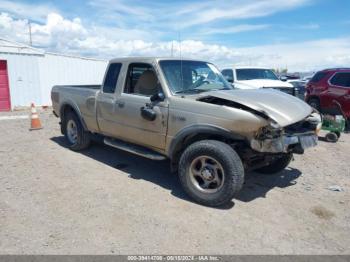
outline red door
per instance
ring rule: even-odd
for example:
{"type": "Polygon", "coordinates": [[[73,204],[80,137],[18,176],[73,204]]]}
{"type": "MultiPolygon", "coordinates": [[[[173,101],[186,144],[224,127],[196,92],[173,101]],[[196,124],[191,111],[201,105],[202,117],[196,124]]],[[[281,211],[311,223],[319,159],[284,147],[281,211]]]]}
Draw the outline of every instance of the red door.
{"type": "Polygon", "coordinates": [[[0,111],[10,111],[11,107],[10,100],[10,96],[8,78],[7,69],[7,65],[6,61],[0,60],[0,111]]]}

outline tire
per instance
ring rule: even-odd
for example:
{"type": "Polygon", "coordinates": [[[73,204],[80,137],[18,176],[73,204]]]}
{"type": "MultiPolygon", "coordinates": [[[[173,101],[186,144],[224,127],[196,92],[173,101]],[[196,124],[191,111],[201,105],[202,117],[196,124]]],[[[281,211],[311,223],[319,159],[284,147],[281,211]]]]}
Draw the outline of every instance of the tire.
{"type": "Polygon", "coordinates": [[[327,142],[331,142],[333,143],[337,142],[339,137],[338,137],[336,133],[332,132],[330,132],[326,134],[325,139],[326,137],[327,142]]]}
{"type": "Polygon", "coordinates": [[[90,145],[91,141],[89,132],[86,132],[83,127],[80,120],[75,113],[69,112],[71,113],[68,113],[64,122],[64,133],[70,149],[74,151],[79,151],[88,148],[90,145]],[[72,135],[70,133],[71,125],[75,125],[76,129],[76,139],[72,139],[72,135]]]}
{"type": "Polygon", "coordinates": [[[201,204],[209,206],[221,206],[231,201],[235,194],[242,188],[244,180],[244,170],[242,162],[237,153],[228,145],[222,142],[213,140],[204,140],[191,144],[183,153],[180,158],[179,165],[179,169],[178,173],[181,184],[184,190],[192,199],[201,204]],[[214,176],[214,179],[209,178],[214,176]],[[206,186],[203,184],[209,184],[206,186]]]}
{"type": "Polygon", "coordinates": [[[268,165],[261,168],[255,170],[255,172],[263,174],[274,174],[279,172],[283,170],[288,166],[291,161],[293,157],[293,154],[291,153],[287,153],[289,154],[285,154],[281,157],[275,160],[268,165]]]}
{"type": "Polygon", "coordinates": [[[333,132],[337,135],[338,139],[340,138],[341,134],[341,132],[337,131],[333,132]]]}
{"type": "Polygon", "coordinates": [[[320,103],[319,99],[315,98],[312,98],[308,100],[308,104],[312,107],[316,109],[316,110],[320,112],[321,106],[320,108],[320,103]]]}

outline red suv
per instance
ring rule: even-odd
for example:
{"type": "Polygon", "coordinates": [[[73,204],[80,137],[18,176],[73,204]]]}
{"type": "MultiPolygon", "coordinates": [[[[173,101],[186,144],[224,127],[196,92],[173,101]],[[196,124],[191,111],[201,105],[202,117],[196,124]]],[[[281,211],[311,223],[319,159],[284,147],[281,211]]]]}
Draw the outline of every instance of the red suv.
{"type": "Polygon", "coordinates": [[[323,113],[336,114],[340,114],[339,105],[344,113],[348,121],[350,121],[350,68],[335,68],[333,69],[328,69],[317,72],[313,77],[308,83],[306,87],[306,94],[305,101],[309,104],[323,113]]]}

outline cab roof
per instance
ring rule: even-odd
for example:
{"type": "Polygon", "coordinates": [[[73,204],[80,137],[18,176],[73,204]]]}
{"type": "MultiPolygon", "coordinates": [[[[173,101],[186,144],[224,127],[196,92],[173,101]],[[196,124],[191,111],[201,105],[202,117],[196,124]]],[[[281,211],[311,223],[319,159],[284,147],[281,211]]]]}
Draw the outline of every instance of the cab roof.
{"type": "Polygon", "coordinates": [[[198,59],[188,58],[181,57],[183,58],[177,57],[123,57],[121,58],[116,58],[112,59],[109,61],[110,63],[125,62],[131,62],[135,63],[140,62],[146,62],[150,63],[156,61],[168,60],[185,61],[193,61],[208,62],[206,61],[198,59]]]}

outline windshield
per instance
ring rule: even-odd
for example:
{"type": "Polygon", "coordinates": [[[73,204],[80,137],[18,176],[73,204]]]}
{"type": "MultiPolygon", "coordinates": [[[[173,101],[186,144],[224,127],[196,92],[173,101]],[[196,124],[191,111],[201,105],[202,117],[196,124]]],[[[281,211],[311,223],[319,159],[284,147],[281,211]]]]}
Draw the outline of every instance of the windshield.
{"type": "Polygon", "coordinates": [[[185,93],[196,93],[215,90],[231,89],[233,88],[224,78],[216,67],[212,64],[204,62],[197,61],[175,60],[164,60],[159,62],[161,68],[171,91],[176,94],[185,93]]]}
{"type": "Polygon", "coordinates": [[[246,68],[244,69],[236,69],[237,79],[238,80],[246,80],[263,79],[278,80],[277,76],[274,74],[272,70],[266,69],[258,69],[250,68],[246,68]]]}

